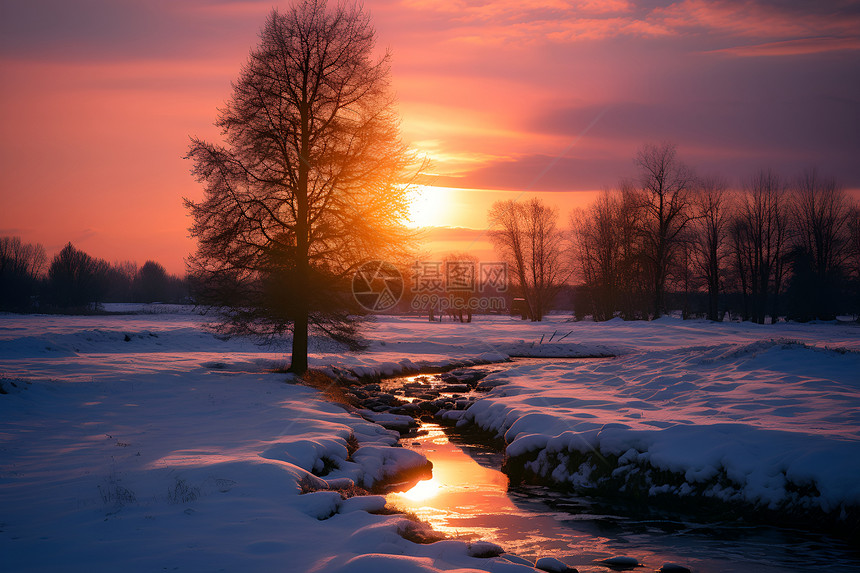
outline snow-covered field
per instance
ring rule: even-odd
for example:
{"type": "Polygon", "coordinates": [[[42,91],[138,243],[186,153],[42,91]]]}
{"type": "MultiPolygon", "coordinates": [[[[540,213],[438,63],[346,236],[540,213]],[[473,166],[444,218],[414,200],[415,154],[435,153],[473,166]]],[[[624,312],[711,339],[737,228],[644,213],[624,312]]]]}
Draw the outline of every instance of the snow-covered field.
{"type": "Polygon", "coordinates": [[[606,362],[531,364],[490,376],[482,383],[497,386],[491,394],[467,411],[447,413],[505,436],[508,454],[530,474],[581,490],[598,489],[648,495],[698,496],[783,511],[815,509],[837,516],[847,507],[860,507],[860,353],[826,350],[781,340],[638,353],[606,362]]]}
{"type": "MultiPolygon", "coordinates": [[[[421,527],[401,516],[376,514],[384,500],[376,496],[343,499],[337,490],[351,481],[367,487],[399,470],[422,466],[423,458],[408,450],[390,447],[397,435],[327,402],[316,392],[270,370],[285,363],[282,350],[258,347],[245,340],[220,340],[200,328],[201,318],[184,309],[161,309],[150,314],[92,317],[0,315],[0,477],[0,549],[4,571],[184,570],[197,571],[347,571],[532,570],[497,558],[479,559],[469,555],[487,549],[452,540],[421,546],[400,536],[421,527]],[[308,473],[332,470],[321,479],[308,473]]],[[[425,319],[384,317],[368,328],[369,351],[353,355],[323,341],[313,341],[313,367],[364,374],[500,360],[508,355],[571,356],[616,354],[621,358],[585,363],[560,362],[519,366],[484,380],[496,389],[460,417],[506,435],[509,455],[526,454],[534,472],[547,478],[587,487],[600,475],[599,468],[573,467],[569,461],[583,451],[614,459],[618,481],[659,468],[684,477],[682,483],[653,483],[653,493],[708,496],[776,507],[790,502],[830,511],[860,502],[860,327],[850,325],[720,324],[663,319],[649,323],[569,323],[559,316],[539,325],[503,317],[479,317],[473,324],[428,323],[425,319]]]]}

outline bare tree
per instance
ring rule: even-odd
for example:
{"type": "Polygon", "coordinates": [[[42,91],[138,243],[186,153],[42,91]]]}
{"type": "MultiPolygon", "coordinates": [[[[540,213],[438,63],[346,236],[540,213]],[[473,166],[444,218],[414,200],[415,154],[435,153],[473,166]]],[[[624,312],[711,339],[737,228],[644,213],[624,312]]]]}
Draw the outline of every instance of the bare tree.
{"type": "Polygon", "coordinates": [[[586,210],[579,210],[571,214],[572,244],[573,257],[587,296],[591,297],[591,313],[595,320],[610,320],[618,311],[626,319],[640,318],[648,315],[644,298],[648,287],[645,283],[645,270],[642,263],[642,239],[639,226],[640,218],[641,198],[634,187],[628,182],[622,182],[620,189],[603,192],[586,210]]]}
{"type": "Polygon", "coordinates": [[[677,244],[674,255],[669,262],[667,285],[681,296],[681,307],[682,317],[685,321],[691,317],[693,307],[692,300],[693,294],[699,290],[703,283],[701,276],[697,271],[697,236],[695,230],[691,225],[677,236],[677,244]]]}
{"type": "Polygon", "coordinates": [[[106,261],[92,257],[69,243],[53,258],[48,271],[48,287],[49,301],[58,307],[65,309],[72,309],[84,311],[91,310],[102,301],[107,289],[107,277],[109,265],[106,261]]]}
{"type": "Polygon", "coordinates": [[[570,226],[573,231],[572,242],[573,254],[578,271],[591,299],[591,313],[595,321],[609,320],[618,306],[619,253],[615,225],[615,198],[609,191],[605,191],[586,209],[579,209],[570,214],[570,226]]]}
{"type": "Polygon", "coordinates": [[[695,180],[692,171],[677,159],[676,146],[667,142],[657,145],[649,144],[642,147],[635,161],[640,170],[636,191],[641,214],[639,227],[642,238],[642,256],[646,264],[653,296],[653,311],[655,319],[665,312],[665,296],[667,275],[675,252],[679,245],[681,235],[690,223],[691,217],[690,192],[695,180]]]}
{"type": "Polygon", "coordinates": [[[138,273],[138,266],[136,262],[130,261],[115,261],[110,267],[108,271],[107,289],[105,300],[111,302],[128,302],[134,300],[133,291],[133,282],[138,273]]]}
{"type": "Polygon", "coordinates": [[[860,315],[860,205],[855,203],[850,210],[848,218],[848,242],[849,242],[846,268],[849,281],[849,292],[850,300],[854,302],[850,303],[851,310],[856,316],[860,315]]]}
{"type": "Polygon", "coordinates": [[[622,293],[625,288],[628,271],[626,265],[633,246],[627,242],[631,233],[625,233],[624,200],[622,193],[606,190],[587,209],[575,211],[569,219],[573,233],[573,252],[577,267],[591,300],[591,312],[594,319],[598,321],[611,319],[622,304],[622,293]]]}
{"type": "Polygon", "coordinates": [[[292,372],[306,371],[309,327],[333,339],[353,345],[359,342],[354,304],[348,288],[350,277],[364,260],[401,258],[409,236],[403,224],[408,214],[407,172],[416,162],[400,139],[398,120],[389,86],[389,55],[373,61],[375,35],[368,17],[357,4],[341,3],[329,10],[325,0],[305,0],[282,12],[273,10],[262,29],[260,45],[251,52],[225,108],[221,109],[216,123],[222,130],[226,145],[215,145],[193,138],[188,155],[194,163],[193,173],[206,190],[202,202],[186,201],[194,220],[190,233],[198,239],[197,253],[189,260],[200,300],[222,310],[221,330],[228,334],[250,334],[268,338],[292,331],[292,372]]]}
{"type": "Polygon", "coordinates": [[[453,252],[444,257],[443,262],[445,269],[445,289],[448,294],[449,307],[448,311],[454,321],[458,319],[460,323],[471,322],[477,299],[478,281],[481,278],[477,276],[478,260],[476,256],[466,252],[453,252]]]}
{"type": "Polygon", "coordinates": [[[770,170],[763,170],[753,177],[747,185],[735,219],[731,226],[731,238],[735,271],[738,278],[744,299],[744,316],[763,325],[769,309],[775,321],[779,311],[778,301],[786,271],[789,231],[789,221],[785,197],[786,187],[780,176],[770,170]]]}
{"type": "Polygon", "coordinates": [[[172,303],[181,302],[187,295],[187,284],[182,278],[168,273],[162,265],[154,261],[149,260],[135,273],[132,285],[134,301],[147,303],[158,302],[168,302],[172,303]]]}
{"type": "Polygon", "coordinates": [[[23,243],[20,237],[5,236],[0,238],[0,309],[9,310],[26,310],[31,306],[36,290],[36,285],[39,278],[44,272],[47,259],[44,249],[41,244],[35,244],[23,243]]]}
{"type": "Polygon", "coordinates": [[[804,319],[831,319],[835,317],[840,297],[840,286],[846,272],[846,265],[849,255],[849,228],[851,205],[846,194],[833,178],[820,175],[816,169],[812,169],[797,177],[790,207],[794,232],[793,275],[792,279],[793,317],[804,319]]]}
{"type": "Polygon", "coordinates": [[[488,215],[491,241],[510,268],[516,283],[515,288],[524,299],[530,321],[540,321],[549,310],[556,295],[567,276],[563,258],[563,238],[557,227],[558,210],[547,206],[537,198],[522,203],[511,200],[495,202],[488,215]]]}
{"type": "Polygon", "coordinates": [[[727,190],[728,186],[725,179],[718,177],[700,178],[693,197],[692,210],[694,221],[694,231],[693,238],[695,270],[707,286],[708,294],[708,320],[719,321],[719,300],[723,272],[727,255],[726,245],[729,233],[731,200],[727,190]]]}

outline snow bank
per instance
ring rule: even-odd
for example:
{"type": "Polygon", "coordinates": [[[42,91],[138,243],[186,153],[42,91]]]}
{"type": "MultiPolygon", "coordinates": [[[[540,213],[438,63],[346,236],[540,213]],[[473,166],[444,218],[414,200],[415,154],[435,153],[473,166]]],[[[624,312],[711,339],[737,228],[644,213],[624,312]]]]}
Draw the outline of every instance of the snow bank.
{"type": "Polygon", "coordinates": [[[831,351],[783,339],[746,344],[706,346],[642,353],[604,362],[530,364],[489,376],[482,383],[495,389],[465,412],[461,419],[505,437],[510,469],[578,489],[680,496],[700,496],[778,510],[814,510],[838,516],[844,508],[860,508],[860,427],[856,424],[860,417],[860,353],[831,351]]]}
{"type": "Polygon", "coordinates": [[[587,345],[572,343],[544,343],[533,341],[529,343],[522,341],[515,343],[498,345],[498,350],[512,357],[553,358],[575,358],[598,357],[610,357],[615,355],[615,351],[611,348],[599,345],[587,345]]]}
{"type": "Polygon", "coordinates": [[[401,480],[407,475],[416,479],[430,479],[432,466],[421,454],[411,450],[400,448],[373,446],[362,446],[353,455],[354,460],[362,468],[364,476],[363,481],[365,487],[371,487],[378,482],[390,482],[394,480],[401,480]]]}
{"type": "Polygon", "coordinates": [[[312,389],[294,384],[294,378],[269,371],[282,357],[279,352],[239,340],[220,340],[196,326],[200,318],[177,313],[115,317],[50,317],[5,315],[0,318],[0,547],[3,571],[186,570],[213,571],[309,571],[360,566],[351,560],[369,553],[396,569],[399,555],[413,555],[426,571],[487,570],[490,561],[469,556],[467,543],[418,545],[404,538],[425,527],[399,515],[377,515],[386,502],[382,496],[351,496],[357,485],[371,488],[409,473],[427,472],[429,462],[414,451],[393,447],[400,434],[333,405],[312,389]]]}
{"type": "MultiPolygon", "coordinates": [[[[167,312],[121,316],[0,316],[0,551],[5,569],[34,571],[279,570],[310,571],[532,571],[528,566],[500,558],[476,558],[465,543],[448,541],[419,546],[403,537],[421,537],[421,525],[399,516],[373,514],[381,506],[378,496],[342,498],[355,484],[369,486],[400,471],[422,467],[422,460],[393,445],[399,434],[327,402],[318,393],[273,370],[285,363],[286,339],[280,347],[260,347],[244,339],[221,340],[200,328],[201,317],[178,308],[167,312]]],[[[545,353],[595,353],[606,350],[623,358],[582,363],[552,362],[519,366],[481,381],[492,392],[469,409],[451,411],[458,423],[475,423],[506,437],[510,454],[519,453],[537,475],[584,487],[602,478],[629,487],[649,484],[651,495],[728,497],[766,506],[788,503],[831,509],[856,501],[860,431],[857,380],[860,329],[833,324],[771,326],[667,320],[651,323],[568,323],[556,316],[541,324],[500,317],[476,317],[473,323],[432,323],[411,317],[381,317],[367,332],[371,350],[356,355],[318,339],[311,340],[313,367],[372,375],[502,360],[525,345],[545,353]],[[671,483],[657,480],[661,471],[676,476],[671,483]],[[597,463],[601,458],[613,462],[608,471],[597,463]]]]}

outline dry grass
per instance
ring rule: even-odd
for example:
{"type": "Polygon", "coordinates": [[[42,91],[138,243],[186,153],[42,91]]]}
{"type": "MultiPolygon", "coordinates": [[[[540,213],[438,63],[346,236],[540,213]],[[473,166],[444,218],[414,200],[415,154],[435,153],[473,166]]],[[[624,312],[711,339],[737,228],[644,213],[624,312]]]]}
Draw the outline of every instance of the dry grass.
{"type": "Polygon", "coordinates": [[[338,488],[329,488],[319,487],[319,483],[311,477],[306,474],[299,482],[300,490],[302,494],[310,493],[318,491],[334,491],[339,493],[342,499],[347,499],[353,497],[371,495],[371,492],[366,489],[354,484],[349,486],[338,488]]]}
{"type": "Polygon", "coordinates": [[[301,383],[315,389],[323,394],[329,401],[340,404],[351,405],[356,405],[347,396],[343,388],[337,380],[320,371],[310,370],[299,378],[301,383]]]}

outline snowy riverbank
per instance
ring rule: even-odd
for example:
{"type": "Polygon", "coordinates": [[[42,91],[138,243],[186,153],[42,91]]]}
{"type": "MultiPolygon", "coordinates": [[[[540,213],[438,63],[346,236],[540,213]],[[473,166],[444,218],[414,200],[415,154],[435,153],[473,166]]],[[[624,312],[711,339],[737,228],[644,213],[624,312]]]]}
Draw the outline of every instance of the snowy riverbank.
{"type": "Polygon", "coordinates": [[[453,541],[423,547],[404,538],[422,537],[424,526],[400,515],[382,515],[383,496],[349,497],[353,484],[369,488],[404,472],[427,470],[424,456],[393,446],[399,435],[328,402],[318,392],[265,369],[282,360],[279,354],[239,341],[221,341],[197,329],[197,316],[53,317],[3,315],[0,322],[0,542],[4,571],[190,570],[195,571],[327,571],[402,570],[397,556],[409,555],[415,564],[436,562],[428,571],[487,566],[487,560],[473,558],[468,544],[453,541]]]}
{"type": "MultiPolygon", "coordinates": [[[[201,330],[199,315],[172,312],[122,316],[77,317],[1,315],[0,325],[0,437],[0,552],[13,571],[161,570],[288,571],[361,571],[528,570],[499,558],[475,559],[466,544],[452,541],[420,546],[402,537],[421,528],[402,516],[378,514],[381,497],[346,498],[334,490],[353,482],[366,487],[400,469],[421,467],[424,458],[392,445],[397,435],[325,401],[322,395],[269,370],[284,363],[282,349],[261,348],[242,340],[223,341],[201,330]]],[[[582,442],[625,461],[627,475],[648,466],[682,472],[689,486],[707,488],[709,472],[727,470],[739,488],[710,491],[710,495],[741,496],[753,503],[777,504],[797,493],[789,482],[809,494],[807,502],[828,511],[859,497],[855,484],[860,404],[859,377],[860,330],[856,326],[714,324],[665,319],[651,323],[527,323],[505,317],[479,317],[473,324],[431,323],[419,319],[384,317],[368,328],[369,352],[354,355],[323,341],[313,341],[312,366],[363,375],[502,359],[526,348],[555,355],[618,354],[621,358],[588,365],[524,365],[487,381],[499,386],[461,416],[506,435],[510,454],[531,453],[536,473],[556,476],[553,455],[580,450],[582,442]]],[[[557,478],[569,480],[585,474],[572,471],[557,478]]]]}
{"type": "Polygon", "coordinates": [[[445,414],[503,436],[507,444],[508,472],[521,479],[551,483],[582,492],[596,492],[643,500],[660,497],[683,503],[696,498],[724,502],[750,511],[767,510],[804,517],[825,516],[836,525],[843,519],[855,529],[860,515],[860,486],[855,478],[860,472],[860,354],[812,348],[793,342],[770,341],[747,344],[713,346],[639,353],[608,361],[520,366],[488,377],[481,383],[495,388],[466,412],[445,414]]]}

